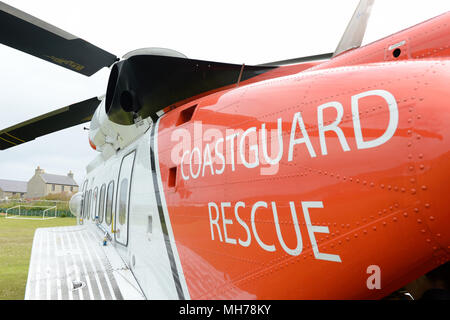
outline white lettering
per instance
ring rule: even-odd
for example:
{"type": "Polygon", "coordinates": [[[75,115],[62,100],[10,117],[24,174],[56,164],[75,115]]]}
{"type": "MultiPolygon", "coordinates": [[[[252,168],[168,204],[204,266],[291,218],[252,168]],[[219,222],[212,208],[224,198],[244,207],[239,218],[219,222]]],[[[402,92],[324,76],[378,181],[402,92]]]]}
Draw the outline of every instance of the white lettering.
{"type": "Polygon", "coordinates": [[[236,244],[236,240],[232,238],[228,238],[227,233],[226,225],[229,224],[233,224],[233,221],[230,219],[226,219],[225,215],[225,211],[224,208],[227,207],[231,207],[231,203],[229,202],[222,202],[221,205],[222,220],[225,240],[226,243],[235,244],[236,244]]]}
{"type": "Polygon", "coordinates": [[[210,149],[209,144],[206,144],[204,151],[203,163],[202,176],[203,177],[205,173],[205,169],[207,165],[210,166],[210,170],[212,175],[214,175],[214,170],[213,166],[211,153],[210,149]],[[207,158],[208,156],[208,160],[207,158]]]}
{"type": "Polygon", "coordinates": [[[275,159],[271,159],[268,154],[267,145],[266,130],[265,123],[262,124],[261,133],[262,146],[264,158],[267,163],[271,165],[275,165],[278,164],[282,157],[283,153],[283,149],[282,128],[282,120],[280,117],[277,121],[278,127],[278,154],[275,159]]]}
{"type": "Polygon", "coordinates": [[[292,218],[297,240],[297,245],[295,249],[290,249],[286,244],[281,233],[276,206],[276,202],[272,202],[272,209],[274,217],[275,226],[278,239],[283,249],[289,254],[293,256],[298,256],[302,252],[303,246],[302,238],[295,208],[295,204],[291,200],[290,206],[292,218]]]}
{"type": "MultiPolygon", "coordinates": [[[[211,237],[214,241],[214,228],[217,229],[220,241],[223,242],[219,219],[222,219],[221,224],[223,228],[225,243],[236,245],[237,244],[243,247],[250,247],[252,238],[252,231],[257,243],[263,250],[270,252],[276,251],[276,244],[268,244],[262,241],[261,236],[263,234],[267,237],[267,233],[271,234],[270,228],[266,228],[271,224],[264,223],[265,227],[258,231],[256,227],[256,213],[259,208],[264,208],[268,209],[268,203],[263,201],[258,201],[252,206],[250,218],[251,229],[239,215],[238,209],[242,208],[246,208],[246,205],[242,200],[234,204],[234,217],[245,231],[247,237],[245,241],[240,238],[237,240],[228,236],[230,229],[233,229],[234,219],[227,219],[225,209],[232,207],[232,202],[220,202],[220,210],[218,204],[212,202],[208,203],[211,237]],[[216,210],[214,218],[213,216],[212,207],[216,210]]],[[[276,201],[271,202],[274,225],[279,244],[286,253],[292,256],[299,256],[303,250],[303,242],[299,220],[296,210],[294,201],[289,202],[290,211],[296,239],[296,243],[295,248],[288,247],[282,233],[278,213],[276,201]]],[[[313,226],[310,219],[309,208],[323,208],[323,203],[320,201],[306,201],[301,203],[305,221],[315,259],[337,262],[341,262],[340,255],[319,252],[317,242],[314,233],[329,233],[328,227],[318,226],[313,226]]],[[[293,239],[293,236],[289,236],[288,239],[293,239]]]]}
{"type": "MultiPolygon", "coordinates": [[[[287,162],[294,161],[294,147],[300,144],[305,144],[311,158],[317,157],[316,153],[309,136],[301,112],[296,112],[292,117],[290,132],[287,127],[283,133],[283,118],[277,118],[277,128],[267,130],[267,123],[262,123],[259,132],[256,127],[251,127],[246,130],[227,128],[224,133],[216,128],[205,130],[204,136],[198,136],[203,133],[201,122],[195,121],[194,126],[194,148],[190,150],[191,142],[190,131],[183,128],[175,129],[170,138],[179,142],[173,148],[171,155],[173,163],[178,165],[181,155],[181,163],[189,163],[189,171],[182,165],[181,170],[182,177],[185,181],[205,176],[209,176],[207,170],[211,172],[211,176],[223,174],[230,163],[232,173],[241,164],[246,168],[260,168],[259,175],[274,175],[278,173],[280,164],[286,153],[287,143],[284,138],[286,134],[290,133],[287,162]]],[[[353,127],[357,149],[364,149],[373,148],[383,144],[393,137],[398,126],[399,112],[395,98],[392,94],[384,90],[371,90],[351,97],[351,107],[353,118],[353,127]],[[383,98],[388,105],[389,113],[389,122],[383,135],[371,140],[364,139],[359,115],[360,101],[368,97],[383,98]]],[[[340,102],[334,101],[317,106],[318,141],[323,156],[328,155],[331,141],[339,144],[344,152],[351,151],[343,130],[340,125],[344,118],[344,107],[340,102]],[[330,109],[336,109],[336,119],[325,121],[327,112],[334,112],[330,109]],[[334,132],[338,139],[329,140],[327,146],[327,136],[334,132]]]]}
{"type": "Polygon", "coordinates": [[[294,145],[302,143],[305,143],[309,152],[311,157],[316,157],[316,154],[313,148],[311,143],[307,132],[300,112],[297,112],[294,116],[292,124],[290,139],[288,159],[289,162],[293,160],[293,149],[294,145]],[[295,134],[297,126],[297,125],[300,126],[301,131],[303,137],[301,138],[295,139],[295,134]]]}
{"type": "Polygon", "coordinates": [[[208,205],[209,215],[210,223],[211,237],[213,241],[214,239],[214,234],[213,225],[215,225],[218,231],[219,237],[221,242],[223,241],[220,229],[218,222],[219,216],[219,209],[217,205],[213,202],[209,202],[208,205]],[[211,208],[214,207],[216,211],[216,216],[214,220],[212,217],[211,208]]]}
{"type": "Polygon", "coordinates": [[[377,289],[381,289],[381,270],[379,266],[377,265],[371,265],[366,269],[367,274],[372,274],[368,278],[366,282],[367,288],[370,290],[377,289]]]}
{"type": "Polygon", "coordinates": [[[245,222],[241,219],[238,213],[238,208],[240,207],[244,207],[245,209],[245,203],[241,201],[240,201],[236,203],[234,210],[236,219],[239,223],[245,230],[247,234],[247,240],[245,241],[240,240],[242,239],[238,239],[239,244],[244,247],[248,247],[251,243],[251,234],[249,228],[245,222]]]}
{"type": "Polygon", "coordinates": [[[190,173],[192,178],[196,179],[200,175],[201,167],[202,162],[201,153],[198,147],[195,147],[192,151],[190,157],[190,173]],[[196,151],[197,151],[199,160],[198,169],[198,170],[196,174],[193,173],[193,156],[195,152],[196,151]]]}
{"type": "Polygon", "coordinates": [[[183,170],[184,164],[184,160],[185,156],[189,154],[189,151],[186,151],[183,155],[181,159],[180,167],[182,176],[184,180],[189,180],[189,175],[185,175],[183,170]]]}
{"type": "Polygon", "coordinates": [[[229,153],[231,153],[232,171],[235,171],[235,167],[234,152],[234,138],[235,138],[239,135],[236,133],[228,136],[226,136],[226,141],[230,141],[230,148],[227,149],[231,152],[229,153]]]}
{"type": "Polygon", "coordinates": [[[224,154],[220,152],[218,148],[218,147],[221,142],[223,147],[224,138],[219,138],[216,143],[215,148],[215,156],[219,157],[222,162],[222,167],[219,171],[217,168],[215,172],[219,175],[223,173],[225,169],[225,159],[223,155],[224,154]]]}
{"type": "Polygon", "coordinates": [[[327,155],[327,148],[325,138],[325,131],[334,131],[337,135],[342,147],[344,151],[350,151],[349,147],[342,129],[338,127],[338,125],[342,119],[344,113],[342,105],[338,102],[329,102],[331,103],[324,104],[318,107],[318,124],[320,143],[321,147],[322,155],[327,155]],[[334,107],[337,112],[337,116],[336,120],[332,123],[328,125],[324,126],[323,119],[323,110],[330,107],[334,107]]]}
{"type": "Polygon", "coordinates": [[[390,93],[384,90],[373,90],[356,95],[351,97],[353,119],[355,136],[356,141],[358,149],[364,149],[373,148],[381,145],[388,141],[394,134],[397,128],[399,116],[398,111],[398,107],[394,96],[390,93]],[[364,141],[363,139],[362,132],[359,115],[359,100],[362,98],[375,95],[382,97],[388,104],[390,118],[389,119],[389,123],[387,128],[383,135],[373,140],[369,141],[364,141]]]}
{"type": "Polygon", "coordinates": [[[267,251],[272,252],[276,250],[274,245],[268,245],[263,242],[260,238],[256,229],[255,218],[256,214],[256,210],[261,207],[268,208],[267,203],[262,201],[258,201],[253,205],[251,213],[251,223],[253,232],[256,240],[261,247],[262,248],[267,251]]]}
{"type": "Polygon", "coordinates": [[[323,208],[323,203],[320,201],[306,201],[301,203],[307,228],[309,235],[314,255],[316,259],[337,262],[341,262],[339,255],[328,254],[319,252],[317,242],[315,238],[314,233],[329,233],[328,227],[322,226],[312,226],[310,216],[308,209],[311,208],[323,208]]]}
{"type": "Polygon", "coordinates": [[[251,133],[255,133],[254,137],[256,138],[256,127],[252,127],[252,128],[247,129],[242,136],[240,142],[240,148],[239,148],[241,160],[245,167],[250,168],[254,168],[258,166],[259,164],[259,159],[258,144],[255,144],[249,145],[249,149],[250,153],[249,158],[249,162],[252,157],[251,151],[252,153],[253,151],[253,156],[255,160],[253,163],[248,162],[245,158],[245,138],[251,133]]]}

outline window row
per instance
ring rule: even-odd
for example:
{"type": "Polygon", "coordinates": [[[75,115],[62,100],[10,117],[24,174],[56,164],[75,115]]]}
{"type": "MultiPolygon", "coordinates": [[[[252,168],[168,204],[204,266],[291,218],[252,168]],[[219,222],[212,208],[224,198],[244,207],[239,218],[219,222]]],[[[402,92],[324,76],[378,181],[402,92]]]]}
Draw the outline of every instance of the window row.
{"type": "MultiPolygon", "coordinates": [[[[82,215],[83,219],[92,219],[94,222],[97,218],[99,223],[103,223],[103,219],[107,225],[110,226],[112,222],[114,197],[114,181],[110,181],[106,189],[106,184],[103,184],[100,189],[100,193],[98,195],[98,187],[84,191],[82,215]]],[[[122,225],[126,223],[127,213],[128,183],[129,183],[127,178],[123,178],[120,184],[120,193],[118,196],[118,214],[119,223],[122,225]]]]}
{"type": "Polygon", "coordinates": [[[114,181],[110,181],[106,189],[106,184],[103,184],[100,189],[100,193],[98,193],[98,187],[95,187],[92,191],[92,189],[84,191],[83,202],[83,206],[82,215],[83,219],[92,219],[94,222],[97,217],[99,223],[103,223],[103,219],[107,225],[111,225],[112,219],[113,208],[114,190],[114,181]]]}

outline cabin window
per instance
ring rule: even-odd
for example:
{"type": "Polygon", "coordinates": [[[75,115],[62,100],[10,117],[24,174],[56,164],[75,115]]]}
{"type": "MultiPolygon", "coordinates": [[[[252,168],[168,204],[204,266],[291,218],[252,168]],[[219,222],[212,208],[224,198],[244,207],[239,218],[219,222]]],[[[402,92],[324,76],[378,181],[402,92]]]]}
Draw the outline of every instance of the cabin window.
{"type": "Polygon", "coordinates": [[[87,193],[85,190],[83,194],[83,199],[82,212],[81,217],[84,218],[86,213],[86,209],[87,197],[87,193]]]}
{"type": "Polygon", "coordinates": [[[88,197],[87,212],[87,217],[85,218],[89,219],[90,218],[91,210],[91,200],[92,190],[89,190],[88,193],[88,197]]]}
{"type": "Polygon", "coordinates": [[[98,195],[98,188],[96,187],[93,193],[93,205],[92,220],[96,220],[95,219],[98,215],[97,209],[98,209],[97,205],[98,195]]]}
{"type": "Polygon", "coordinates": [[[108,186],[106,200],[106,212],[105,221],[107,225],[111,225],[112,215],[113,198],[114,188],[114,183],[115,182],[111,181],[108,186]]]}
{"type": "Polygon", "coordinates": [[[55,184],[52,184],[52,191],[55,191],[55,184]]]}
{"type": "Polygon", "coordinates": [[[119,223],[123,226],[126,222],[127,202],[128,184],[128,180],[129,179],[125,178],[121,181],[119,199],[119,223]]]}
{"type": "Polygon", "coordinates": [[[87,198],[87,191],[85,191],[83,195],[83,208],[82,215],[80,215],[84,218],[86,214],[86,210],[87,198]]]}
{"type": "Polygon", "coordinates": [[[105,198],[106,186],[107,185],[103,184],[100,191],[99,204],[99,210],[98,214],[99,218],[99,222],[102,223],[103,221],[105,205],[105,198]]]}
{"type": "Polygon", "coordinates": [[[85,192],[86,190],[87,182],[89,181],[85,180],[83,184],[82,191],[85,192]]]}
{"type": "Polygon", "coordinates": [[[87,189],[85,192],[84,203],[84,207],[83,218],[86,218],[87,216],[88,206],[89,198],[88,200],[89,193],[87,189]]]}
{"type": "Polygon", "coordinates": [[[129,204],[129,200],[133,170],[135,155],[136,154],[135,150],[129,153],[123,157],[122,162],[120,167],[118,183],[116,194],[116,208],[114,224],[115,233],[114,235],[117,242],[127,247],[128,241],[128,224],[129,204]]]}

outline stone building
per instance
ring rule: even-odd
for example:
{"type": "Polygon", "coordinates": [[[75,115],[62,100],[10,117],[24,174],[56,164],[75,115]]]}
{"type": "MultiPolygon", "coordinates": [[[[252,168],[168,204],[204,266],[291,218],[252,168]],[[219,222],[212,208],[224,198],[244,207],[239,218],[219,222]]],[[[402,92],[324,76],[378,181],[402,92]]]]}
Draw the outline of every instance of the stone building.
{"type": "Polygon", "coordinates": [[[0,200],[6,199],[17,198],[23,198],[27,191],[27,182],[22,181],[10,180],[0,179],[0,200]]]}
{"type": "Polygon", "coordinates": [[[63,192],[70,193],[74,193],[78,192],[78,183],[74,180],[74,176],[71,171],[65,176],[46,173],[38,166],[33,177],[28,181],[27,188],[26,198],[38,198],[46,196],[50,194],[63,193],[63,192]]]}

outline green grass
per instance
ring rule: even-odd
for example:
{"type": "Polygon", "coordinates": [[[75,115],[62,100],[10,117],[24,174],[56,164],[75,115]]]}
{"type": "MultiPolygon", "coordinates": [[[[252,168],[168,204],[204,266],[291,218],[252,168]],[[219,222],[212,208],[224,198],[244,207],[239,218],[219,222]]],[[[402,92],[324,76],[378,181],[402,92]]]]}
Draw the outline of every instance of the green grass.
{"type": "Polygon", "coordinates": [[[29,220],[7,219],[0,215],[0,300],[23,300],[24,298],[32,245],[35,229],[45,227],[68,226],[76,225],[76,218],[58,218],[46,220],[29,220]]]}

